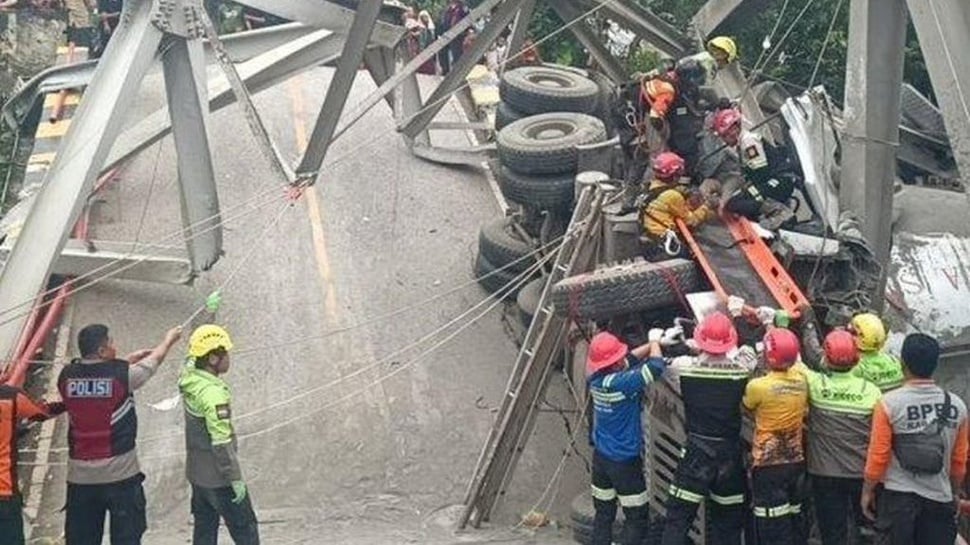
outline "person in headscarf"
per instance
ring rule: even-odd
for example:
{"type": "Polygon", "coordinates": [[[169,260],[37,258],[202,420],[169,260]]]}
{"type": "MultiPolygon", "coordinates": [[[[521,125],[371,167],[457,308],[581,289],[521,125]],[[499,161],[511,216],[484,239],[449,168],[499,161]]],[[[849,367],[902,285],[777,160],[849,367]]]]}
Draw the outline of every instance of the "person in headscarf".
{"type": "MultiPolygon", "coordinates": [[[[419,39],[419,44],[422,51],[435,41],[438,37],[435,24],[430,14],[427,10],[422,10],[418,15],[417,20],[423,26],[419,39]]],[[[419,73],[433,75],[437,74],[437,62],[435,56],[424,63],[418,69],[419,73]]]]}

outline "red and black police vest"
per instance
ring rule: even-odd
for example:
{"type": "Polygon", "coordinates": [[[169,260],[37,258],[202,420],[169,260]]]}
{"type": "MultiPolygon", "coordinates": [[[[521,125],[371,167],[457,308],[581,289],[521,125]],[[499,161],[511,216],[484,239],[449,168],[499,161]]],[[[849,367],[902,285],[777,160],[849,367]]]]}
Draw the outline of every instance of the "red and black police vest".
{"type": "Polygon", "coordinates": [[[122,360],[113,360],[94,363],[85,363],[75,360],[63,369],[58,379],[58,388],[69,415],[69,433],[68,438],[70,458],[78,460],[92,460],[108,458],[127,453],[134,449],[137,430],[137,419],[133,397],[129,387],[129,362],[122,360]]]}

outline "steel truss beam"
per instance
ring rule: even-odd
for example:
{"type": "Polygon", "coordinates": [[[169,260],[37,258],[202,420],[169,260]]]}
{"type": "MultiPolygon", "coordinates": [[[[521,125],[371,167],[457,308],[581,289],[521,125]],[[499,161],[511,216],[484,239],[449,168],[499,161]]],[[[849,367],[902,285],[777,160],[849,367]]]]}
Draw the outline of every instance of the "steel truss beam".
{"type": "MultiPolygon", "coordinates": [[[[20,126],[33,108],[45,94],[66,89],[79,89],[89,85],[98,63],[97,59],[72,64],[51,67],[37,74],[26,83],[5,103],[0,111],[4,121],[12,128],[20,126]]],[[[289,23],[284,25],[227,35],[221,39],[233,62],[243,62],[310,34],[320,30],[298,23],[289,23]]],[[[206,40],[205,45],[207,64],[215,62],[210,44],[206,40]]],[[[153,63],[148,73],[156,72],[161,69],[160,63],[153,63]]]]}
{"type": "MultiPolygon", "coordinates": [[[[322,28],[333,31],[339,34],[352,35],[352,26],[355,20],[356,12],[338,5],[326,0],[238,0],[238,3],[294,21],[300,22],[313,27],[322,28]]],[[[369,41],[375,44],[386,47],[395,47],[405,33],[403,27],[376,20],[369,41]]]]}
{"type": "MultiPolygon", "coordinates": [[[[136,96],[139,83],[150,65],[162,38],[162,32],[151,24],[152,2],[128,2],[120,24],[74,117],[57,156],[16,241],[0,278],[0,300],[5,308],[17,304],[40,292],[45,286],[54,262],[68,238],[69,229],[76,222],[114,139],[121,127],[126,112],[136,96]]],[[[27,320],[28,308],[18,308],[0,316],[0,356],[9,359],[27,320]]]]}
{"type": "MultiPolygon", "coordinates": [[[[617,58],[611,54],[602,41],[583,20],[569,27],[570,32],[580,41],[594,59],[599,67],[610,79],[614,84],[625,82],[628,78],[627,70],[617,58]]],[[[583,12],[582,8],[575,2],[570,0],[561,0],[551,5],[563,21],[571,21],[581,16],[583,12]]]]}
{"type": "Polygon", "coordinates": [[[592,0],[585,0],[583,5],[589,7],[604,4],[603,11],[642,38],[663,54],[675,58],[679,58],[689,54],[692,48],[692,42],[677,29],[651,12],[628,1],[592,0]]]}
{"type": "Polygon", "coordinates": [[[469,72],[482,57],[488,48],[513,20],[520,8],[523,0],[506,0],[492,15],[488,23],[472,44],[471,50],[464,52],[457,62],[453,64],[451,71],[441,82],[418,113],[407,120],[399,129],[405,135],[412,138],[424,130],[445,104],[448,98],[461,86],[469,72]]]}
{"type": "Polygon", "coordinates": [[[533,18],[537,0],[523,0],[515,20],[512,31],[507,44],[507,51],[509,56],[514,55],[521,51],[527,37],[529,24],[533,18]]]}
{"type": "MultiPolygon", "coordinates": [[[[840,193],[841,208],[855,211],[862,221],[863,232],[879,263],[888,263],[891,247],[891,226],[892,210],[904,51],[907,21],[904,0],[850,0],[850,24],[845,91],[843,154],[840,193]]],[[[874,295],[872,304],[878,309],[882,304],[885,276],[883,282],[874,295]]]]}
{"type": "Polygon", "coordinates": [[[970,4],[965,0],[907,0],[910,15],[916,30],[937,99],[943,114],[946,130],[958,169],[964,182],[964,189],[970,199],[970,64],[967,54],[970,49],[970,4]]]}
{"type": "Polygon", "coordinates": [[[712,34],[723,24],[732,19],[755,14],[769,4],[771,0],[708,0],[696,13],[692,19],[692,24],[706,35],[712,34]]]}
{"type": "MultiPolygon", "coordinates": [[[[318,30],[313,33],[270,51],[242,64],[237,69],[250,92],[257,93],[269,88],[307,69],[337,60],[344,45],[344,37],[325,30],[318,30]]],[[[101,172],[106,172],[168,135],[172,129],[167,108],[160,108],[124,132],[118,139],[101,172]]],[[[219,74],[209,78],[208,90],[210,111],[214,112],[234,103],[237,99],[225,75],[219,74]]]]}
{"type": "Polygon", "coordinates": [[[297,178],[315,180],[322,165],[338,123],[359,67],[363,61],[364,53],[370,38],[370,30],[374,27],[382,5],[382,0],[361,0],[355,17],[349,31],[345,45],[310,139],[302,159],[296,170],[297,178]]]}

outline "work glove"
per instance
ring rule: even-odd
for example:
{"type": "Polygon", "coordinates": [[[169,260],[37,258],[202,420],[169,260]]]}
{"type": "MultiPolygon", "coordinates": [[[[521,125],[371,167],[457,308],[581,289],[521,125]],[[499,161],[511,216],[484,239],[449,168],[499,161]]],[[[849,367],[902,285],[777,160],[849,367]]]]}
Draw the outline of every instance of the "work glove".
{"type": "Polygon", "coordinates": [[[775,326],[784,328],[788,328],[790,324],[791,320],[791,316],[787,312],[782,310],[777,310],[773,318],[775,326]]]}
{"type": "Polygon", "coordinates": [[[775,309],[767,306],[763,306],[757,308],[755,312],[757,318],[760,323],[765,326],[769,326],[774,324],[775,318],[777,313],[775,309]]]}
{"type": "Polygon", "coordinates": [[[653,328],[648,331],[648,342],[653,343],[660,343],[662,339],[664,334],[664,330],[660,328],[653,328]]]}
{"type": "Polygon", "coordinates": [[[44,406],[47,412],[51,416],[56,416],[61,414],[66,411],[66,404],[62,401],[55,402],[45,402],[44,406]]]}
{"type": "Polygon", "coordinates": [[[744,299],[740,297],[734,296],[728,296],[727,308],[729,313],[732,317],[737,317],[741,316],[745,303],[744,299]]]}
{"type": "Polygon", "coordinates": [[[211,313],[216,313],[220,307],[222,302],[222,298],[221,293],[218,289],[207,296],[205,303],[206,309],[211,313]]]}
{"type": "Polygon", "coordinates": [[[682,340],[684,332],[682,327],[678,326],[674,326],[664,331],[659,343],[663,346],[670,346],[676,344],[682,340]]]}
{"type": "Polygon", "coordinates": [[[247,493],[247,488],[245,482],[240,480],[230,482],[232,487],[234,496],[233,495],[232,502],[235,504],[241,504],[246,497],[247,493]]]}
{"type": "Polygon", "coordinates": [[[693,356],[686,355],[682,355],[674,358],[670,362],[670,366],[681,367],[688,367],[693,365],[694,360],[693,356]]]}

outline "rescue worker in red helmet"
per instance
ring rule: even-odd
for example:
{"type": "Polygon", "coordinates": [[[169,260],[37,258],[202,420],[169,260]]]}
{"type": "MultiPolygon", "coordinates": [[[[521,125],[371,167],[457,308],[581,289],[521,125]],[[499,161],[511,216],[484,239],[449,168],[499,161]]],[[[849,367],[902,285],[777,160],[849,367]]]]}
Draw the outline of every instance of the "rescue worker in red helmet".
{"type": "Polygon", "coordinates": [[[825,370],[821,372],[811,370],[799,362],[797,368],[807,379],[809,392],[809,414],[807,430],[807,469],[811,479],[817,525],[821,535],[822,545],[839,545],[858,541],[859,535],[850,540],[846,514],[850,512],[855,521],[854,531],[867,525],[860,504],[865,464],[873,411],[882,396],[879,388],[874,384],[852,373],[860,358],[854,336],[846,330],[836,329],[826,336],[823,345],[825,370]]]}
{"type": "Polygon", "coordinates": [[[591,434],[594,449],[592,467],[591,488],[595,512],[592,543],[596,545],[609,545],[613,542],[612,530],[618,502],[624,511],[625,520],[622,544],[639,545],[647,536],[649,520],[646,489],[643,468],[643,432],[641,419],[643,394],[648,385],[661,377],[665,367],[659,343],[663,331],[651,330],[648,343],[631,350],[612,333],[600,332],[591,340],[586,363],[587,385],[593,405],[593,423],[591,434]]]}
{"type": "Polygon", "coordinates": [[[709,522],[708,543],[715,545],[739,545],[746,515],[745,495],[746,489],[745,474],[739,437],[741,430],[741,402],[747,381],[756,363],[753,352],[747,347],[737,348],[738,334],[731,319],[723,312],[714,312],[703,319],[695,329],[693,339],[699,352],[698,356],[682,356],[675,358],[668,367],[668,379],[680,392],[684,406],[687,437],[682,457],[669,490],[662,539],[662,545],[686,545],[689,541],[688,534],[701,502],[707,500],[706,514],[709,522]]]}
{"type": "Polygon", "coordinates": [[[646,202],[641,208],[641,220],[644,231],[654,247],[648,249],[648,256],[655,254],[652,250],[663,249],[670,256],[680,254],[680,244],[677,238],[675,220],[681,219],[689,226],[695,226],[713,217],[714,213],[713,209],[705,203],[699,202],[696,196],[687,197],[691,189],[684,183],[685,161],[675,153],[666,151],[656,155],[652,162],[653,180],[647,189],[645,197],[646,202]]]}
{"type": "Polygon", "coordinates": [[[752,444],[752,470],[751,474],[752,500],[758,543],[765,545],[798,545],[806,542],[801,513],[801,492],[805,467],[803,440],[803,424],[808,405],[808,386],[804,375],[793,367],[799,359],[800,344],[798,338],[792,331],[782,328],[769,328],[763,340],[765,363],[769,373],[748,383],[743,400],[744,407],[752,412],[755,422],[752,444]]]}
{"type": "Polygon", "coordinates": [[[760,135],[742,128],[742,114],[735,108],[720,109],[713,117],[710,127],[715,138],[708,136],[701,148],[705,150],[728,146],[721,150],[705,153],[697,169],[697,174],[705,179],[716,179],[720,183],[721,207],[728,212],[744,216],[753,221],[759,221],[765,229],[776,230],[795,216],[788,204],[795,189],[794,177],[787,172],[779,172],[770,164],[766,148],[760,135]]]}

